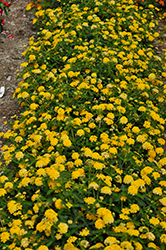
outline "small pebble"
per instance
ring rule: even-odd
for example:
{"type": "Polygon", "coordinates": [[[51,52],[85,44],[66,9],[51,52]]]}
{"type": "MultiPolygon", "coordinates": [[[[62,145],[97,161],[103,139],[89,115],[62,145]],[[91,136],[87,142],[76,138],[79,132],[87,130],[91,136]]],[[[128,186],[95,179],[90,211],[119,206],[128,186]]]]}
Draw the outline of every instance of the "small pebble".
{"type": "Polygon", "coordinates": [[[8,76],[7,79],[9,82],[11,80],[11,76],[8,76]]]}

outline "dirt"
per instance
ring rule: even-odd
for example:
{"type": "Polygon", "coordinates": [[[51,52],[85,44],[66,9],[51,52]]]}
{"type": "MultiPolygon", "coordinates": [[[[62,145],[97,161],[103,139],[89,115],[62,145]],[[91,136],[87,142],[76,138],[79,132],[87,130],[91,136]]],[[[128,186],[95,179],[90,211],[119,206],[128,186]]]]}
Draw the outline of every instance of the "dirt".
{"type": "MultiPolygon", "coordinates": [[[[34,31],[32,26],[33,14],[32,12],[27,12],[26,7],[30,0],[11,0],[10,12],[8,12],[8,16],[4,16],[6,30],[0,33],[0,88],[4,86],[5,88],[5,92],[4,96],[0,100],[0,132],[5,132],[12,127],[10,127],[11,117],[20,113],[20,108],[17,103],[13,98],[13,94],[18,85],[20,79],[16,80],[18,72],[20,69],[20,64],[25,60],[21,56],[22,52],[25,50],[24,45],[28,45],[29,39],[31,36],[35,36],[36,32],[34,31]],[[10,37],[11,34],[14,38],[10,37]]],[[[0,137],[0,149],[3,143],[2,139],[0,137]]]]}

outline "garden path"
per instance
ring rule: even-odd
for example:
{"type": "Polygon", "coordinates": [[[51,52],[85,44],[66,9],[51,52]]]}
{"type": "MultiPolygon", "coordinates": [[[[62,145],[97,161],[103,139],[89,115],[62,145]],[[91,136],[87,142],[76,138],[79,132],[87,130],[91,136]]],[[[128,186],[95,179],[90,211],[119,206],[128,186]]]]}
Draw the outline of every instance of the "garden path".
{"type": "MultiPolygon", "coordinates": [[[[17,115],[20,111],[19,107],[15,100],[12,99],[13,94],[18,84],[19,80],[15,80],[18,72],[16,71],[20,69],[20,65],[23,61],[23,58],[21,58],[21,54],[25,49],[22,45],[27,45],[30,37],[35,35],[36,33],[32,28],[33,13],[29,12],[26,12],[26,7],[30,0],[11,0],[10,10],[7,17],[4,15],[6,31],[7,32],[3,31],[0,35],[0,88],[4,86],[5,88],[5,92],[4,96],[0,100],[0,132],[6,132],[10,127],[11,116],[17,115]],[[10,35],[14,36],[14,38],[10,38],[10,35]]],[[[3,143],[2,139],[0,137],[0,149],[3,143]]]]}

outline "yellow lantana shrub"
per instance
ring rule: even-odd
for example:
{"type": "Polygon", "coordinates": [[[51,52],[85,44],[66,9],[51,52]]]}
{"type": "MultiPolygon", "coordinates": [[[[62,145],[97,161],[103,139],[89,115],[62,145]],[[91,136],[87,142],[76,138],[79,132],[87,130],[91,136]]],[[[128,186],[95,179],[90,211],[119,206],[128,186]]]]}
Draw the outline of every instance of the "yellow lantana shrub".
{"type": "Polygon", "coordinates": [[[36,14],[35,22],[39,30],[37,40],[31,38],[28,47],[23,54],[28,62],[22,64],[23,69],[19,76],[23,79],[20,83],[14,95],[24,108],[19,118],[13,121],[12,129],[2,136],[10,143],[2,148],[4,164],[0,179],[1,224],[0,231],[0,249],[21,250],[78,250],[87,249],[122,250],[165,249],[166,245],[165,223],[166,211],[166,156],[162,148],[165,142],[163,138],[165,121],[164,114],[165,96],[162,88],[163,82],[161,76],[163,69],[161,58],[153,52],[151,41],[157,39],[154,28],[156,24],[148,10],[141,10],[131,1],[122,0],[112,1],[104,0],[76,1],[56,1],[55,8],[45,9],[40,7],[36,14]]]}

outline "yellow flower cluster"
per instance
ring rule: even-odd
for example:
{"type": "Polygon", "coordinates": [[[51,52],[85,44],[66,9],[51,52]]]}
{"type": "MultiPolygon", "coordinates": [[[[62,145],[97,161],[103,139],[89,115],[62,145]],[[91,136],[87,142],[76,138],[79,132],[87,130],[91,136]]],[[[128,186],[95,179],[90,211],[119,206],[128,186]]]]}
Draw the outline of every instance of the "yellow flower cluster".
{"type": "Polygon", "coordinates": [[[161,58],[153,52],[152,43],[159,35],[153,28],[158,24],[152,18],[152,13],[145,9],[138,8],[133,0],[116,0],[66,1],[50,1],[50,8],[39,7],[35,14],[34,22],[38,27],[38,39],[30,38],[29,46],[23,53],[27,61],[20,65],[24,67],[19,76],[23,79],[14,93],[20,104],[24,108],[19,118],[14,120],[11,130],[1,135],[8,143],[2,148],[4,164],[0,179],[1,224],[0,231],[0,249],[21,250],[76,250],[89,249],[122,250],[165,249],[166,239],[166,179],[166,156],[163,149],[165,142],[163,138],[165,121],[164,110],[166,88],[163,84],[163,80],[166,76],[161,58]]]}

